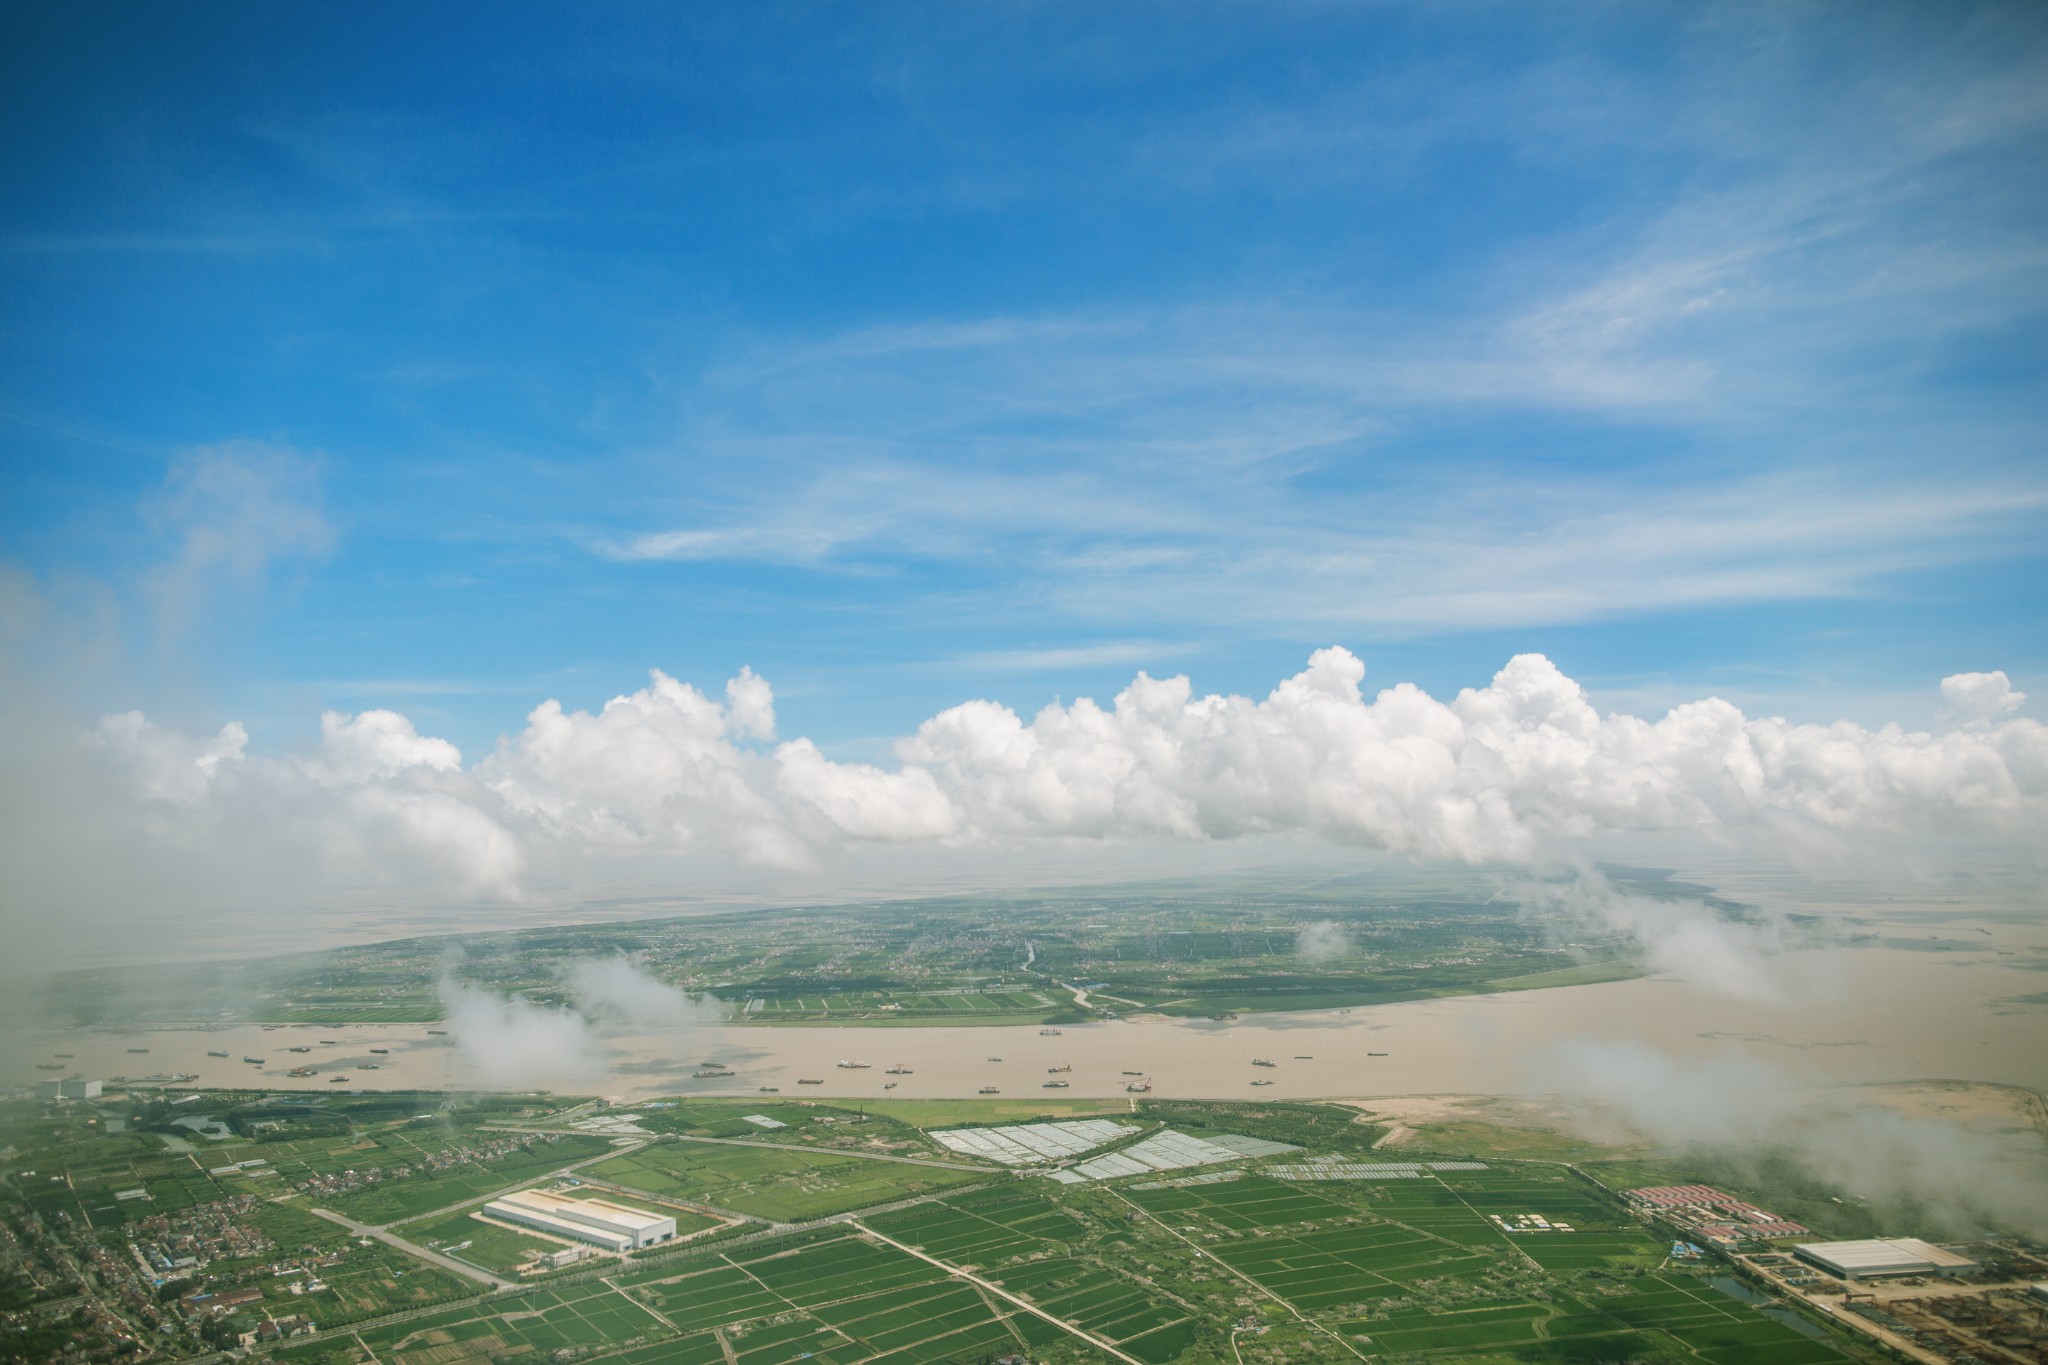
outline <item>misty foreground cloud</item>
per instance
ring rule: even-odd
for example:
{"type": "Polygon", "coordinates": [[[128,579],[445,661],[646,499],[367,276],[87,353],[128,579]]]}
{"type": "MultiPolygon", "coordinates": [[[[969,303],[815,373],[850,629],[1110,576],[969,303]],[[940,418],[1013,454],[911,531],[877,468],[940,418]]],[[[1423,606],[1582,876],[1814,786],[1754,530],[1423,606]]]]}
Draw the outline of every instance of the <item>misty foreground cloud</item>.
{"type": "Polygon", "coordinates": [[[131,712],[101,722],[88,750],[111,769],[148,840],[229,859],[249,847],[280,848],[336,877],[404,884],[432,894],[517,898],[532,867],[608,851],[724,854],[771,866],[809,866],[833,852],[866,845],[1013,846],[1034,841],[1204,840],[1291,833],[1434,860],[1528,864],[1569,854],[1583,839],[1626,830],[1844,841],[1909,832],[2000,834],[2038,843],[2048,831],[2048,726],[2012,713],[2025,701],[2001,673],[1959,674],[1942,684],[1950,721],[1940,733],[1751,717],[1718,698],[1683,704],[1657,720],[1597,712],[1582,689],[1541,655],[1517,655],[1487,685],[1442,701],[1407,683],[1366,696],[1363,663],[1344,649],[1326,648],[1263,699],[1194,692],[1187,678],[1140,675],[1106,707],[1086,698],[1025,717],[990,701],[971,701],[939,713],[897,742],[894,767],[833,761],[806,738],[778,743],[770,684],[746,670],[717,698],[664,674],[592,714],[545,701],[489,755],[473,763],[396,712],[328,713],[316,751],[294,757],[253,757],[239,724],[204,738],[176,733],[131,712]]]}
{"type": "Polygon", "coordinates": [[[1967,1237],[1998,1228],[2020,1228],[2036,1236],[2048,1233],[2048,1172],[2042,1169],[2038,1136],[2024,1127],[1984,1130],[1941,1119],[1904,1115],[1853,1089],[1816,1089],[1810,1077],[1800,1077],[1745,1055],[1682,1060],[1635,1042],[1571,1038],[1531,1058],[1533,1085],[1600,1101],[1599,1107],[1575,1109],[1575,1125],[1603,1141],[1634,1131],[1675,1152],[1716,1154],[1749,1169],[1748,1179],[1762,1183],[1766,1164],[1790,1168],[1867,1202],[1880,1218],[1967,1237]]]}

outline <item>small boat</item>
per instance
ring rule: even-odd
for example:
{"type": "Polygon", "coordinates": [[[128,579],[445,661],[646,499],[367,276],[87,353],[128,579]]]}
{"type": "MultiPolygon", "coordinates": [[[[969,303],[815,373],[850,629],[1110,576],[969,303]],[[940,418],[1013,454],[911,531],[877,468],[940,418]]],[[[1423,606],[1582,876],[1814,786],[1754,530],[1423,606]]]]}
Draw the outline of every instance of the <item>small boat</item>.
{"type": "Polygon", "coordinates": [[[1150,1081],[1135,1081],[1125,1083],[1124,1089],[1129,1093],[1148,1093],[1153,1089],[1150,1081]]]}
{"type": "Polygon", "coordinates": [[[869,1069],[872,1064],[858,1060],[840,1060],[835,1065],[841,1069],[869,1069]]]}
{"type": "Polygon", "coordinates": [[[208,1050],[206,1056],[217,1058],[228,1058],[230,1053],[224,1050],[208,1050]]]}
{"type": "Polygon", "coordinates": [[[74,1054],[66,1052],[56,1052],[51,1055],[61,1059],[69,1059],[73,1058],[74,1054]]]}
{"type": "Polygon", "coordinates": [[[1264,1079],[1253,1080],[1250,1084],[1255,1087],[1272,1085],[1274,1082],[1264,1079]]]}
{"type": "Polygon", "coordinates": [[[61,1063],[45,1063],[43,1064],[36,1064],[36,1069],[48,1071],[60,1071],[65,1069],[61,1063]]]}
{"type": "Polygon", "coordinates": [[[145,1054],[151,1050],[146,1047],[132,1047],[125,1050],[132,1054],[145,1054]]]}
{"type": "Polygon", "coordinates": [[[1047,1081],[1042,1084],[1042,1088],[1069,1088],[1069,1083],[1065,1081],[1047,1081]]]}
{"type": "Polygon", "coordinates": [[[914,1074],[912,1069],[900,1064],[896,1064],[886,1070],[885,1074],[892,1075],[901,1075],[914,1074]]]}
{"type": "Polygon", "coordinates": [[[1136,1070],[1124,1070],[1121,1074],[1128,1076],[1141,1076],[1146,1073],[1136,1070]]]}
{"type": "Polygon", "coordinates": [[[897,1087],[898,1083],[893,1081],[885,1082],[884,1089],[887,1090],[891,1090],[897,1087]]]}
{"type": "Polygon", "coordinates": [[[986,1059],[992,1063],[1000,1063],[1003,1059],[999,1056],[991,1056],[986,1059]]]}
{"type": "Polygon", "coordinates": [[[428,1029],[427,1034],[435,1036],[446,1036],[447,1030],[428,1029]]]}
{"type": "Polygon", "coordinates": [[[256,1065],[265,1065],[265,1059],[260,1057],[245,1056],[241,1059],[244,1063],[256,1065]]]}
{"type": "Polygon", "coordinates": [[[1048,1074],[1059,1074],[1070,1073],[1072,1069],[1071,1064],[1063,1064],[1061,1065],[1048,1068],[1048,1074]]]}
{"type": "Polygon", "coordinates": [[[348,1082],[350,1078],[346,1076],[336,1076],[330,1078],[330,1083],[344,1083],[348,1082]]]}
{"type": "Polygon", "coordinates": [[[1313,1056],[1308,1054],[1295,1054],[1295,1060],[1313,1060],[1313,1056]]]}
{"type": "Polygon", "coordinates": [[[1046,1027],[1039,1030],[1039,1036],[1046,1037],[1053,1037],[1062,1036],[1062,1030],[1056,1028],[1046,1027]]]}
{"type": "Polygon", "coordinates": [[[383,1048],[372,1048],[368,1050],[373,1054],[384,1055],[389,1055],[389,1049],[383,1048]]]}
{"type": "Polygon", "coordinates": [[[287,1051],[301,1054],[310,1053],[312,1049],[308,1046],[290,1046],[287,1051]]]}
{"type": "Polygon", "coordinates": [[[779,1087],[765,1085],[757,1088],[759,1093],[779,1093],[779,1087]]]}
{"type": "Polygon", "coordinates": [[[979,1089],[976,1093],[984,1095],[999,1094],[998,1088],[993,1086],[986,1086],[979,1089]]]}
{"type": "Polygon", "coordinates": [[[1385,1057],[1389,1054],[1385,1052],[1368,1052],[1368,1057],[1385,1057]]]}
{"type": "Polygon", "coordinates": [[[1268,1059],[1253,1059],[1252,1063],[1255,1067],[1274,1068],[1278,1064],[1268,1059]]]}
{"type": "Polygon", "coordinates": [[[819,1078],[800,1078],[797,1084],[804,1085],[823,1085],[823,1080],[819,1078]]]}

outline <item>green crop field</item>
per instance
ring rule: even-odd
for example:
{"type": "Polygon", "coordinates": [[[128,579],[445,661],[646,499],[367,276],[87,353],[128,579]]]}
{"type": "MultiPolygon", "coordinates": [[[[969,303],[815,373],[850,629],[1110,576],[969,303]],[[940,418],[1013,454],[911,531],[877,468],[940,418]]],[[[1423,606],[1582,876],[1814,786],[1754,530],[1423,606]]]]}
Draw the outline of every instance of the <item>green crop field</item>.
{"type": "MultiPolygon", "coordinates": [[[[1492,874],[1476,871],[1340,879],[1318,876],[1292,887],[1266,878],[997,896],[961,896],[831,907],[759,909],[738,913],[402,940],[230,964],[61,973],[47,985],[47,1014],[74,1026],[234,1020],[313,1024],[418,1023],[443,1017],[439,986],[452,950],[464,984],[550,1004],[561,1000],[561,966],[574,960],[627,955],[733,1022],[762,1026],[827,1023],[874,1027],[1054,1023],[1143,1010],[1175,1015],[1349,1007],[1454,994],[1580,985],[1635,975],[1626,938],[1577,926],[1574,950],[1559,949],[1540,923],[1503,898],[1492,874]],[[1335,952],[1308,957],[1299,952],[1299,933],[1309,925],[1325,925],[1335,952]]],[[[1661,875],[1648,874],[1629,884],[1651,894],[1671,894],[1661,875]]]]}
{"type": "Polygon", "coordinates": [[[727,1357],[747,1362],[885,1362],[889,1365],[934,1365],[1023,1351],[1038,1359],[1066,1362],[1105,1359],[1071,1335],[916,1258],[855,1235],[803,1239],[791,1247],[706,1258],[681,1269],[633,1271],[603,1282],[519,1295],[362,1334],[366,1345],[391,1365],[438,1365],[455,1359],[588,1349],[602,1340],[615,1348],[592,1357],[636,1365],[681,1361],[714,1365],[727,1357]]]}
{"type": "Polygon", "coordinates": [[[517,1151],[502,1157],[466,1162],[446,1172],[422,1173],[331,1196],[317,1196],[315,1201],[366,1223],[383,1224],[413,1218],[496,1193],[607,1151],[610,1144],[602,1138],[564,1137],[555,1142],[517,1151]]]}
{"type": "Polygon", "coordinates": [[[1029,1185],[1009,1184],[993,1189],[972,1192],[865,1219],[875,1230],[950,1263],[990,1267],[1012,1257],[1058,1247],[1078,1231],[1073,1219],[1048,1198],[1043,1187],[1035,1182],[1029,1185]]]}
{"type": "MultiPolygon", "coordinates": [[[[1170,1186],[1144,1175],[1067,1186],[1028,1171],[873,1159],[826,1145],[933,1150],[904,1120],[983,1122],[1003,1110],[930,1102],[866,1121],[833,1106],[773,1105],[792,1127],[740,1143],[675,1137],[616,1152],[606,1139],[498,1131],[503,1118],[560,1123],[560,1102],[492,1101],[445,1113],[412,1096],[371,1100],[242,1098],[234,1114],[260,1115],[266,1140],[233,1139],[196,1154],[167,1150],[157,1133],[101,1133],[83,1112],[0,1124],[16,1155],[0,1175],[0,1209],[17,1239],[68,1221],[101,1240],[103,1268],[140,1264],[129,1250],[191,1245],[207,1258],[195,1289],[259,1291],[246,1314],[308,1312],[323,1333],[274,1348],[288,1365],[373,1365],[513,1365],[544,1357],[650,1365],[669,1361],[945,1365],[1016,1353],[1052,1365],[1105,1359],[1082,1332],[1147,1365],[1272,1365],[1359,1355],[1389,1365],[1527,1365],[1633,1361],[1663,1365],[1830,1365],[1869,1358],[1832,1328],[1731,1297],[1693,1269],[1665,1269],[1669,1238],[1642,1226],[1607,1190],[1559,1165],[1495,1160],[1490,1169],[1403,1168],[1368,1148],[1379,1130],[1341,1107],[1304,1103],[1150,1102],[1111,1111],[1216,1137],[1239,1130],[1297,1143],[1299,1152],[1232,1163],[1230,1180],[1170,1186]],[[421,1244],[506,1275],[556,1239],[472,1218],[468,1204],[591,1154],[587,1188],[651,1208],[694,1201],[780,1222],[851,1216],[803,1230],[736,1232],[567,1267],[512,1291],[479,1297],[475,1283],[310,1214],[310,1204],[382,1219],[418,1210],[401,1230],[421,1244]],[[279,1176],[209,1175],[200,1162],[262,1151],[279,1176]],[[369,1169],[387,1177],[352,1192],[333,1188],[369,1169]],[[404,1315],[355,1339],[335,1328],[404,1315]],[[432,1164],[446,1170],[398,1178],[396,1169],[432,1164]],[[317,1192],[265,1199],[308,1181],[317,1192]],[[1313,1166],[1330,1155],[1364,1167],[1313,1166]]],[[[764,1106],[692,1099],[644,1106],[678,1128],[715,1131],[764,1106]]],[[[715,1220],[674,1209],[684,1234],[715,1220]]],[[[1025,1103],[1008,1116],[1038,1118],[1048,1106],[1025,1103]]]]}
{"type": "Polygon", "coordinates": [[[404,1230],[407,1239],[477,1267],[507,1275],[539,1254],[556,1251],[576,1243],[521,1229],[516,1230],[490,1222],[467,1211],[410,1223],[404,1230]]]}
{"type": "Polygon", "coordinates": [[[990,1176],[982,1172],[862,1158],[788,1147],[745,1146],[683,1141],[656,1144],[598,1163],[584,1171],[590,1177],[663,1197],[694,1201],[774,1221],[799,1221],[945,1189],[990,1176]]]}

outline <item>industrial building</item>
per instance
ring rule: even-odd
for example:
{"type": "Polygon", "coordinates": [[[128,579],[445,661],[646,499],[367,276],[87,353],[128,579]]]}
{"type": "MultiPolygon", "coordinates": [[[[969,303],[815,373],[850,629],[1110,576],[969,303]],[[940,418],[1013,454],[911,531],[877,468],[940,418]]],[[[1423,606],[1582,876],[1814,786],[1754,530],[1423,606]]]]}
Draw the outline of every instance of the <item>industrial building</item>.
{"type": "Polygon", "coordinates": [[[1854,1280],[1913,1275],[1956,1277],[1978,1269],[1977,1262],[1919,1239],[1872,1239],[1795,1245],[1794,1255],[1843,1279],[1854,1280]]]}
{"type": "Polygon", "coordinates": [[[38,1083],[37,1094],[39,1100],[82,1100],[99,1098],[102,1093],[102,1082],[74,1076],[58,1080],[46,1080],[38,1083]]]}
{"type": "Polygon", "coordinates": [[[616,1252],[632,1251],[674,1238],[678,1229],[673,1217],[662,1216],[601,1199],[580,1199],[529,1189],[487,1203],[483,1211],[488,1215],[561,1236],[573,1238],[616,1252]]]}

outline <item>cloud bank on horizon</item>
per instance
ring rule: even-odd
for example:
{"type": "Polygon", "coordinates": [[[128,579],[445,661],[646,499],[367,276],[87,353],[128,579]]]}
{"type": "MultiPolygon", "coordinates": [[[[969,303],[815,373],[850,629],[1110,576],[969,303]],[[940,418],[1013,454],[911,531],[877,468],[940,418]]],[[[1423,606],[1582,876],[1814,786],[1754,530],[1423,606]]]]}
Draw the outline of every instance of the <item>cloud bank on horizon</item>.
{"type": "Polygon", "coordinates": [[[319,744],[304,755],[256,756],[236,723],[210,736],[185,735],[130,712],[102,719],[86,747],[117,776],[130,812],[158,845],[230,859],[248,842],[299,851],[333,878],[393,882],[443,898],[519,899],[528,871],[555,859],[621,853],[718,854],[773,867],[801,866],[865,847],[915,845],[960,849],[1044,842],[1205,841],[1283,834],[1380,849],[1419,860],[1537,866],[1604,834],[1655,831],[1852,845],[1917,832],[2008,837],[2037,844],[2048,832],[2048,726],[2015,713],[2025,700],[2000,672],[1953,675],[1941,684],[1950,722],[1939,733],[1750,717],[1718,698],[1684,704],[1657,719],[1597,712],[1580,686],[1537,653],[1514,657],[1489,683],[1442,701],[1405,682],[1366,696],[1362,661],[1331,646],[1261,699],[1195,692],[1188,678],[1139,675],[1106,707],[1086,698],[1048,705],[1028,720],[996,702],[969,701],[940,712],[897,741],[895,766],[833,760],[804,737],[777,743],[770,683],[745,669],[716,698],[666,674],[590,713],[547,701],[476,763],[394,710],[325,714],[319,744]]]}

